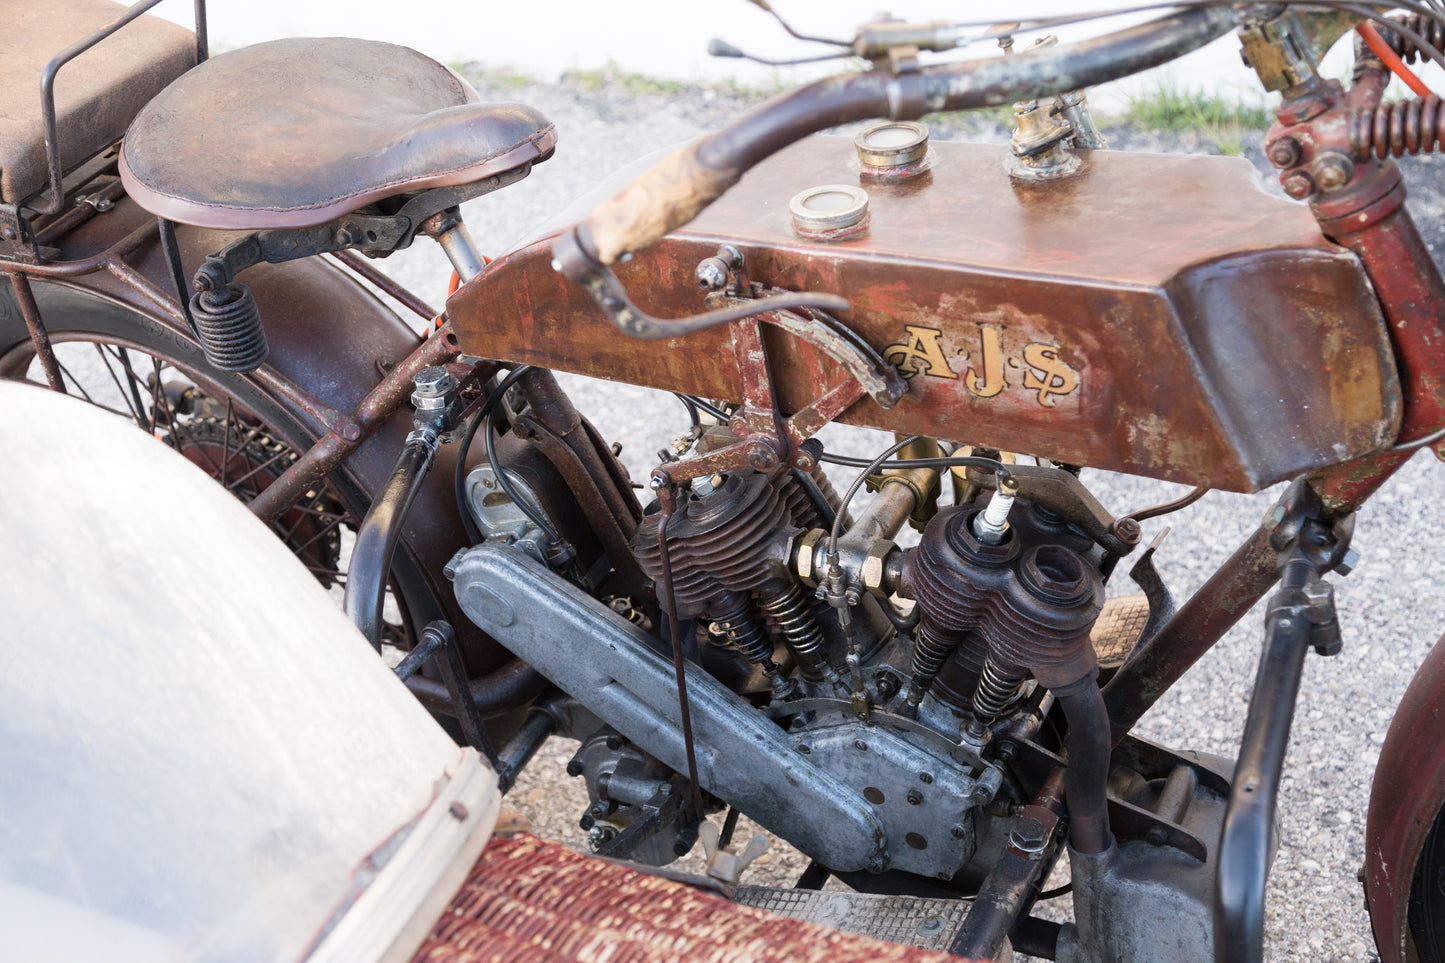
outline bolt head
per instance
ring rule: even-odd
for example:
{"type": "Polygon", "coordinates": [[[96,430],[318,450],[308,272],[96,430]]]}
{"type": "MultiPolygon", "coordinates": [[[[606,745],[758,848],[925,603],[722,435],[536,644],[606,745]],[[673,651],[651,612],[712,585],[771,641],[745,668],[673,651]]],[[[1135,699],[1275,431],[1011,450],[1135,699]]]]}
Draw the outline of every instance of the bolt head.
{"type": "Polygon", "coordinates": [[[966,837],[967,833],[967,828],[962,824],[956,824],[950,828],[950,834],[953,839],[962,839],[966,837]]]}
{"type": "Polygon", "coordinates": [[[1343,188],[1353,175],[1353,165],[1348,158],[1341,154],[1333,153],[1320,158],[1315,162],[1313,170],[1315,181],[1321,191],[1334,191],[1343,188]]]}
{"type": "Polygon", "coordinates": [[[773,470],[778,464],[777,454],[769,445],[763,442],[755,442],[748,447],[747,454],[747,460],[749,465],[756,470],[765,472],[773,470]]]}
{"type": "Polygon", "coordinates": [[[1164,828],[1158,825],[1150,827],[1146,834],[1146,840],[1150,845],[1157,846],[1163,846],[1167,841],[1168,835],[1164,828]]]}
{"type": "Polygon", "coordinates": [[[1136,544],[1142,536],[1142,528],[1137,520],[1125,517],[1116,521],[1114,534],[1121,540],[1129,544],[1136,544]]]}
{"type": "Polygon", "coordinates": [[[1023,852],[1034,853],[1042,851],[1047,841],[1047,836],[1042,823],[1039,819],[1032,817],[1020,817],[1010,833],[1010,844],[1023,852]]]}
{"type": "Polygon", "coordinates": [[[1269,146],[1268,152],[1271,163],[1280,168],[1288,168],[1299,162],[1301,155],[1300,145],[1294,138],[1286,136],[1279,139],[1269,146]]]}
{"type": "Polygon", "coordinates": [[[423,369],[415,375],[413,379],[415,394],[421,397],[440,397],[456,386],[456,381],[445,368],[438,366],[430,366],[423,369]]]}
{"type": "Polygon", "coordinates": [[[860,751],[866,751],[868,747],[866,742],[861,739],[855,739],[853,743],[854,748],[860,751]]]}
{"type": "Polygon", "coordinates": [[[12,226],[6,226],[0,229],[0,236],[7,240],[14,240],[18,234],[12,226]]]}
{"type": "Polygon", "coordinates": [[[1299,171],[1296,171],[1282,176],[1281,184],[1286,194],[1292,198],[1302,200],[1310,196],[1314,191],[1314,184],[1309,175],[1299,171]]]}
{"type": "Polygon", "coordinates": [[[915,806],[920,805],[923,801],[922,793],[916,789],[910,789],[907,794],[906,798],[908,803],[915,806]]]}
{"type": "Polygon", "coordinates": [[[931,784],[934,780],[933,774],[925,770],[917,773],[917,777],[919,781],[926,785],[931,784]]]}
{"type": "Polygon", "coordinates": [[[1345,551],[1340,561],[1336,566],[1335,571],[1342,576],[1347,576],[1360,564],[1361,558],[1358,552],[1351,548],[1345,551]]]}

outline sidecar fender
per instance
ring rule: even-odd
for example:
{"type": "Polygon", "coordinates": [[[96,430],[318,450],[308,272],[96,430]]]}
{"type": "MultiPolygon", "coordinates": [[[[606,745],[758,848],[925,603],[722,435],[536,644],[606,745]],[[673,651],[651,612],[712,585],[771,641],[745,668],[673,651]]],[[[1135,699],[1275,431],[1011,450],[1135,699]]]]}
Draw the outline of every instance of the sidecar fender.
{"type": "Polygon", "coordinates": [[[491,832],[500,803],[496,775],[469,749],[459,749],[414,700],[298,560],[247,510],[172,448],[93,406],[32,385],[0,382],[0,446],[7,464],[0,476],[0,606],[5,620],[0,636],[0,714],[5,776],[0,782],[0,905],[7,959],[287,959],[366,961],[407,959],[448,903],[491,832]]]}
{"type": "Polygon", "coordinates": [[[1441,738],[1445,720],[1445,636],[1441,636],[1413,678],[1394,715],[1375,771],[1367,819],[1364,882],[1366,901],[1382,963],[1401,963],[1418,959],[1408,923],[1408,908],[1417,860],[1445,800],[1445,738],[1441,738]]]}

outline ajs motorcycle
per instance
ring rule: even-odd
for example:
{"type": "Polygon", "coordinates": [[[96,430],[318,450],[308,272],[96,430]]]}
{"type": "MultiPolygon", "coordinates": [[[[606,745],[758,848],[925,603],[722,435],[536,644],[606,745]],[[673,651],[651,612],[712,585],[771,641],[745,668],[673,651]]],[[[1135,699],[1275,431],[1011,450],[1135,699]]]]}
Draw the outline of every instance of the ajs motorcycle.
{"type": "MultiPolygon", "coordinates": [[[[1328,573],[1349,572],[1354,513],[1411,456],[1445,439],[1445,287],[1404,207],[1396,156],[1435,149],[1445,127],[1438,99],[1383,103],[1386,83],[1418,56],[1441,63],[1445,13],[1423,2],[1394,15],[1350,4],[1194,5],[1082,44],[1013,49],[1013,27],[873,21],[838,48],[873,65],[797,89],[670,155],[603,201],[486,264],[469,240],[458,206],[521,179],[553,153],[557,132],[535,109],[486,103],[441,65],[394,45],[336,39],[279,41],[207,58],[204,38],[101,3],[74,2],[6,11],[31,54],[5,61],[7,92],[41,81],[40,111],[10,121],[0,179],[0,374],[38,377],[139,424],[239,497],[343,605],[367,640],[411,653],[398,670],[415,696],[491,760],[503,790],[552,734],[582,743],[567,771],[586,781],[598,851],[660,866],[689,851],[717,811],[745,812],[857,891],[955,899],[954,952],[986,958],[1014,948],[1058,960],[1259,959],[1280,774],[1305,655],[1341,647],[1328,573]],[[1283,96],[1266,148],[1293,203],[1267,196],[1239,161],[1108,152],[1089,115],[1085,88],[1161,64],[1235,30],[1260,81],[1283,96]],[[1237,763],[1171,749],[1131,736],[1132,726],[1253,604],[1269,595],[1265,639],[1237,763]],[[1205,489],[1252,492],[1290,481],[1263,524],[1196,593],[1177,607],[1141,545],[1143,518],[1182,508],[1205,489]],[[680,394],[693,423],[636,485],[551,372],[579,373],[680,394]],[[460,282],[440,315],[367,264],[425,235],[443,246],[460,282]],[[1080,481],[1081,466],[1191,484],[1195,497],[1116,518],[1080,481]],[[818,429],[836,421],[898,436],[840,497],[828,479],[818,429]],[[1017,130],[1009,147],[929,142],[923,114],[1012,103],[1017,130]],[[1076,922],[1060,927],[1030,916],[1044,879],[1067,852],[1076,922]],[[1358,25],[1357,64],[1349,89],[1318,76],[1319,57],[1358,25]],[[436,324],[421,341],[356,281],[360,278],[436,324]],[[922,56],[985,39],[1005,54],[927,64],[922,56]],[[1140,595],[1105,598],[1119,563],[1135,553],[1140,595]],[[1183,193],[1191,202],[1142,231],[1138,211],[1183,193]],[[816,131],[875,118],[851,143],[816,131]],[[857,515],[849,510],[864,481],[876,495],[857,515]],[[922,533],[908,549],[897,538],[909,521],[922,533]]],[[[1368,819],[1365,894],[1383,960],[1442,958],[1445,744],[1430,728],[1445,704],[1445,646],[1435,647],[1409,688],[1381,753],[1368,819]]]]}

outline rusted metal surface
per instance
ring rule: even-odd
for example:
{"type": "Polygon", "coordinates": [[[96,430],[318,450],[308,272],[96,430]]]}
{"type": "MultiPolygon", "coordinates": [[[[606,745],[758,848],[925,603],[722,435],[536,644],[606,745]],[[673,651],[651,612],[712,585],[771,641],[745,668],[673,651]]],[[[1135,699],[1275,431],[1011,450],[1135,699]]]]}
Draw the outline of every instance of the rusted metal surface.
{"type": "Polygon", "coordinates": [[[1063,811],[1064,769],[1054,769],[1035,798],[1023,809],[1002,855],[985,880],[962,927],[950,943],[950,951],[958,956],[992,958],[1000,952],[1005,938],[1017,920],[1027,915],[1040,891],[1043,880],[1059,855],[1062,843],[1057,831],[1063,811]]]}
{"type": "MultiPolygon", "coordinates": [[[[1388,79],[1382,69],[1367,69],[1348,97],[1329,85],[1281,106],[1280,120],[1269,133],[1270,156],[1282,170],[1281,181],[1315,193],[1310,204],[1325,234],[1359,255],[1383,306],[1405,394],[1399,439],[1406,442],[1429,434],[1445,423],[1445,286],[1404,205],[1406,188],[1386,148],[1415,149],[1437,134],[1411,127],[1419,118],[1407,110],[1398,115],[1376,109],[1388,79]],[[1389,131],[1379,125],[1393,117],[1398,121],[1389,131]]],[[[1445,709],[1445,642],[1443,638],[1432,650],[1398,706],[1375,771],[1366,829],[1365,892],[1377,945],[1385,963],[1401,963],[1418,957],[1409,924],[1409,906],[1418,858],[1445,799],[1445,741],[1440,740],[1439,721],[1445,709]]],[[[1372,454],[1315,474],[1309,483],[1328,508],[1343,515],[1368,499],[1416,450],[1372,454]]]]}
{"type": "Polygon", "coordinates": [[[385,274],[368,264],[363,256],[351,251],[339,251],[333,253],[333,257],[359,276],[424,320],[430,321],[438,317],[439,313],[420,298],[385,274]]]}
{"type": "Polygon", "coordinates": [[[272,521],[309,487],[336,468],[373,434],[377,427],[402,409],[411,392],[415,375],[426,367],[442,364],[457,355],[455,340],[449,327],[444,324],[434,335],[423,342],[402,361],[390,369],[385,376],[357,405],[351,414],[337,418],[328,416],[327,412],[312,410],[313,418],[328,424],[327,434],[289,467],[285,473],[250,504],[251,511],[264,521],[272,521]]]}
{"type": "Polygon", "coordinates": [[[50,389],[67,394],[58,362],[54,353],[28,278],[22,273],[10,274],[11,283],[33,345],[50,389]]]}
{"type": "MultiPolygon", "coordinates": [[[[1406,440],[1426,434],[1445,423],[1445,334],[1440,319],[1445,316],[1445,286],[1403,204],[1405,189],[1393,161],[1372,159],[1350,167],[1347,182],[1311,200],[1311,208],[1325,233],[1356,253],[1381,301],[1403,387],[1399,436],[1406,440]]],[[[1116,742],[1165,691],[1272,586],[1279,576],[1266,533],[1256,531],[1194,596],[1181,607],[1156,638],[1136,652],[1104,690],[1116,742]]],[[[1282,184],[1306,170],[1316,173],[1330,165],[1318,163],[1348,149],[1348,111],[1356,103],[1342,99],[1337,88],[1325,88],[1280,108],[1281,121],[1269,133],[1267,152],[1280,163],[1282,184]]],[[[1331,514],[1339,517],[1355,510],[1415,453],[1380,451],[1325,468],[1311,475],[1310,484],[1331,514]]],[[[1365,81],[1351,96],[1355,99],[1377,97],[1383,86],[1365,81]]]]}
{"type": "Polygon", "coordinates": [[[1152,705],[1259,600],[1264,596],[1278,579],[1275,551],[1270,547],[1268,535],[1258,528],[1186,602],[1151,640],[1139,647],[1103,689],[1110,720],[1113,742],[1117,744],[1152,705]]]}
{"type": "MultiPolygon", "coordinates": [[[[1324,240],[1306,210],[1264,194],[1247,162],[1229,159],[1094,152],[1079,175],[1059,183],[1015,185],[1005,175],[1000,147],[938,143],[938,161],[929,171],[901,182],[867,182],[872,216],[868,233],[837,243],[806,242],[792,235],[787,199],[813,183],[859,183],[851,140],[814,136],[764,162],[688,227],[618,267],[618,275],[644,311],[663,316],[693,315],[702,307],[691,270],[725,241],[740,248],[752,278],[774,288],[842,293],[855,304],[844,323],[910,378],[908,395],[890,411],[864,400],[843,414],[844,422],[1034,453],[1067,462],[1241,492],[1377,450],[1397,434],[1399,392],[1384,324],[1357,259],[1324,240]],[[1138,212],[1147,205],[1154,220],[1142,231],[1138,212]],[[1160,206],[1185,193],[1190,203],[1160,206]]],[[[452,297],[448,311],[465,352],[734,401],[743,397],[739,358],[726,331],[712,330],[657,345],[621,339],[584,292],[551,271],[550,241],[544,238],[499,260],[452,297]]],[[[796,413],[833,386],[838,367],[814,347],[765,329],[782,413],[796,413]]]]}
{"type": "Polygon", "coordinates": [[[1434,645],[1410,684],[1395,713],[1376,766],[1365,831],[1366,861],[1364,879],[1366,900],[1383,963],[1396,963],[1417,958],[1408,925],[1408,904],[1419,853],[1445,801],[1445,741],[1440,738],[1440,724],[1445,715],[1445,636],[1434,645]]]}

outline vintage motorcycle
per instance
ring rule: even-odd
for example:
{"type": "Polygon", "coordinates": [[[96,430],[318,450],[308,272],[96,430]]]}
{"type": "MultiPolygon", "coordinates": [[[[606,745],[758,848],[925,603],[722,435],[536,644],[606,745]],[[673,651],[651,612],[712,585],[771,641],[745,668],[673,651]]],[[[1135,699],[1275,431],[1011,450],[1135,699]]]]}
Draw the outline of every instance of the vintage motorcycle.
{"type": "MultiPolygon", "coordinates": [[[[23,54],[4,61],[7,92],[41,84],[39,111],[12,110],[0,135],[0,375],[37,378],[136,423],[246,502],[379,650],[400,649],[406,687],[496,770],[491,784],[430,737],[409,765],[405,741],[357,787],[445,785],[426,806],[436,879],[475,854],[490,824],[470,814],[556,734],[582,743],[567,772],[586,781],[598,852],[660,867],[704,840],[729,894],[777,907],[777,891],[734,889],[744,859],[728,848],[736,812],[746,813],[813,859],[803,892],[834,876],[863,895],[907,895],[950,921],[942,946],[975,958],[1020,951],[1057,960],[1259,959],[1281,770],[1306,653],[1341,650],[1329,572],[1349,573],[1355,510],[1420,449],[1445,450],[1445,287],[1405,209],[1395,156],[1435,149],[1445,127],[1437,99],[1383,104],[1384,86],[1416,56],[1444,63],[1445,11],[1419,2],[1392,16],[1358,3],[1195,4],[1082,44],[1011,49],[1016,26],[871,21],[838,50],[873,66],[798,88],[677,152],[488,264],[461,224],[460,204],[520,180],[552,154],[557,133],[535,109],[484,103],[448,69],[395,45],[334,39],[278,41],[207,58],[202,1],[194,34],[94,0],[6,10],[23,54]],[[1167,62],[1234,30],[1263,85],[1284,95],[1266,147],[1294,204],[1266,195],[1239,161],[1108,152],[1089,115],[1085,88],[1167,62]],[[1162,747],[1131,735],[1133,724],[1257,601],[1270,594],[1265,639],[1238,762],[1162,747]],[[1119,562],[1140,549],[1142,519],[1182,508],[1208,489],[1250,493],[1289,480],[1263,524],[1197,592],[1176,607],[1145,548],[1130,572],[1143,594],[1105,597],[1119,562]],[[678,393],[692,417],[644,483],[635,483],[551,372],[577,373],[678,393]],[[440,243],[460,282],[440,315],[367,264],[421,236],[440,243]],[[1196,494],[1147,512],[1114,517],[1079,479],[1082,466],[1188,484],[1196,494]],[[929,142],[922,114],[1012,103],[1017,128],[1009,147],[929,142]],[[838,458],[814,436],[832,421],[891,431],[898,439],[873,460],[838,458]],[[1030,916],[1045,877],[1067,852],[1076,921],[1062,926],[1030,916]],[[1357,68],[1348,91],[1316,72],[1322,54],[1358,26],[1357,68]],[[1146,235],[1133,227],[1139,207],[1187,191],[1193,202],[1146,235]],[[358,277],[436,325],[421,341],[357,281],[358,277]],[[1005,54],[927,64],[920,55],[998,39],[1005,54]],[[840,497],[823,471],[830,461],[864,469],[840,497]],[[816,131],[879,117],[849,142],[816,131]]],[[[1365,894],[1383,960],[1442,959],[1445,745],[1430,728],[1445,702],[1445,646],[1435,647],[1409,688],[1382,749],[1368,819],[1365,894]]],[[[307,709],[325,702],[328,658],[363,702],[347,723],[385,742],[367,707],[408,720],[336,613],[297,615],[296,649],[328,635],[289,675],[307,709]]],[[[235,553],[255,582],[223,611],[285,593],[254,546],[235,553]]],[[[304,768],[332,747],[281,747],[305,717],[276,710],[274,750],[304,768]]],[[[25,399],[13,404],[82,437],[95,423],[25,399]]],[[[197,683],[227,661],[224,631],[182,678],[197,683]]],[[[432,920],[441,905],[419,898],[391,916],[432,920]]],[[[346,902],[378,912],[361,875],[346,902]]],[[[37,513],[27,529],[37,538],[64,519],[37,513]]],[[[246,700],[269,705],[277,694],[248,683],[246,700]]]]}

